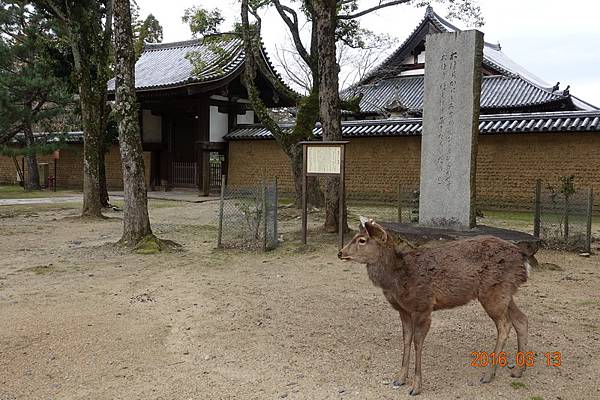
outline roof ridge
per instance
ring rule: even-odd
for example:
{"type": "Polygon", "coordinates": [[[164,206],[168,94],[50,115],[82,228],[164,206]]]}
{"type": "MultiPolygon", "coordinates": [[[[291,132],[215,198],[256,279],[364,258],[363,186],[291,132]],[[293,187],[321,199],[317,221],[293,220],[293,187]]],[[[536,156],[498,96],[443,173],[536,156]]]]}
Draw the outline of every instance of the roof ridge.
{"type": "Polygon", "coordinates": [[[172,42],[150,43],[144,43],[144,51],[148,51],[157,50],[177,48],[186,47],[197,45],[201,45],[204,39],[208,37],[212,37],[221,36],[225,37],[230,34],[232,38],[241,40],[241,38],[237,37],[235,32],[222,32],[218,33],[210,34],[206,35],[201,38],[196,38],[185,40],[172,42]]]}

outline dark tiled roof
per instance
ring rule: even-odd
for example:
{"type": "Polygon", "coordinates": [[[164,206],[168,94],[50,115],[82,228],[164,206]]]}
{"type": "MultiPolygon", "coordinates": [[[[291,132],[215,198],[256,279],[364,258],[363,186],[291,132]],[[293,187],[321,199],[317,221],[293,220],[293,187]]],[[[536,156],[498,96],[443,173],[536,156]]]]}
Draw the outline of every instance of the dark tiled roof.
{"type": "MultiPolygon", "coordinates": [[[[136,64],[136,90],[148,90],[177,87],[189,84],[215,80],[223,78],[234,72],[242,66],[244,62],[243,42],[240,38],[233,35],[215,35],[208,41],[201,39],[170,43],[146,44],[143,52],[136,64]],[[193,76],[193,65],[187,57],[191,52],[198,55],[200,61],[204,67],[200,76],[193,76]],[[215,52],[216,45],[222,50],[215,52]]],[[[113,78],[109,83],[109,91],[114,90],[115,83],[113,78]]]]}
{"type": "MultiPolygon", "coordinates": [[[[144,50],[135,65],[136,90],[141,91],[175,88],[189,85],[215,81],[226,78],[242,70],[245,60],[245,54],[243,46],[243,40],[235,34],[226,33],[212,35],[204,38],[171,43],[145,44],[144,50]],[[191,53],[195,54],[203,67],[199,75],[194,75],[194,68],[188,57],[191,53]]],[[[262,55],[272,74],[284,83],[273,66],[263,46],[262,55]]],[[[108,84],[109,92],[113,92],[115,87],[115,80],[111,79],[108,84]]]]}
{"type": "MultiPolygon", "coordinates": [[[[571,111],[567,112],[556,112],[513,114],[484,115],[480,117],[480,133],[484,135],[503,134],[549,133],[554,132],[570,133],[575,132],[600,132],[600,111],[571,111]]],[[[403,118],[399,119],[348,121],[342,121],[342,133],[345,138],[359,137],[412,136],[417,136],[421,134],[422,118],[403,118]]],[[[267,129],[259,125],[241,126],[226,136],[227,140],[271,139],[272,135],[267,129]]],[[[314,129],[315,136],[321,136],[321,129],[319,125],[314,129]]],[[[289,129],[291,125],[283,126],[289,129]]]]}
{"type": "MultiPolygon", "coordinates": [[[[71,132],[58,133],[44,132],[34,133],[34,139],[42,139],[46,142],[60,142],[61,140],[67,143],[83,143],[83,131],[69,131],[71,132]]],[[[11,141],[13,143],[18,143],[25,144],[25,137],[23,133],[19,133],[15,135],[11,141]]]]}
{"type": "MultiPolygon", "coordinates": [[[[552,93],[518,77],[494,76],[485,76],[482,80],[481,106],[484,112],[488,109],[509,109],[536,106],[563,101],[567,99],[561,92],[552,93]]],[[[415,76],[398,77],[381,80],[375,83],[351,88],[342,92],[342,98],[347,99],[362,92],[363,97],[360,103],[361,112],[374,113],[385,113],[385,109],[395,100],[399,101],[403,106],[410,110],[419,110],[423,109],[424,83],[424,76],[415,76]]]]}
{"type": "MultiPolygon", "coordinates": [[[[483,50],[483,65],[505,77],[514,79],[513,81],[497,82],[496,88],[486,88],[485,78],[482,89],[482,108],[521,108],[549,103],[563,97],[570,109],[597,110],[598,108],[572,96],[562,96],[562,92],[556,92],[552,94],[552,86],[509,58],[502,50],[500,45],[485,42],[483,50]]],[[[372,70],[361,82],[343,92],[342,95],[354,91],[359,91],[364,85],[385,79],[396,80],[398,75],[406,67],[402,64],[404,58],[410,55],[412,50],[423,42],[427,33],[446,32],[456,32],[461,30],[437,14],[429,6],[423,19],[403,44],[388,57],[377,67],[372,70]]],[[[382,112],[380,107],[389,104],[394,98],[384,89],[382,94],[387,97],[380,98],[378,93],[374,93],[372,99],[361,105],[362,112],[382,112]]],[[[407,92],[407,106],[414,106],[414,110],[422,108],[422,86],[419,93],[415,93],[420,88],[412,87],[403,87],[407,92]]]]}

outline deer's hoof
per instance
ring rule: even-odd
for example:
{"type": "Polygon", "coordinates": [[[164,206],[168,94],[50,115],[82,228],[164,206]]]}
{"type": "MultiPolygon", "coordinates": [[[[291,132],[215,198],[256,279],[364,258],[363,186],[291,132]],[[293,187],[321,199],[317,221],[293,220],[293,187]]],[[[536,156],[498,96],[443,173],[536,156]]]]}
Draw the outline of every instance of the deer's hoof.
{"type": "Polygon", "coordinates": [[[406,381],[404,380],[394,380],[392,383],[392,388],[397,389],[398,389],[402,386],[406,384],[406,381]]]}
{"type": "Polygon", "coordinates": [[[521,378],[523,374],[523,370],[521,369],[513,369],[515,370],[511,371],[511,377],[516,378],[521,378]]]}
{"type": "Polygon", "coordinates": [[[421,390],[419,389],[414,388],[410,390],[409,395],[411,396],[415,396],[419,394],[420,394],[421,390]]]}
{"type": "Polygon", "coordinates": [[[483,375],[480,380],[480,383],[484,384],[489,383],[493,380],[494,377],[495,376],[486,374],[487,375],[483,375]]]}

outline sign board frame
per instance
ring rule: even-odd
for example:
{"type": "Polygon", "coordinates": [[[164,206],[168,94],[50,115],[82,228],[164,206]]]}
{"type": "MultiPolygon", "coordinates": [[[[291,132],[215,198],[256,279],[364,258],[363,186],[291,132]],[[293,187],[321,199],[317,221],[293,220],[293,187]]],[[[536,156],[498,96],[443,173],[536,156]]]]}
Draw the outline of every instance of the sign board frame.
{"type": "Polygon", "coordinates": [[[303,146],[303,166],[302,189],[302,243],[307,244],[307,181],[309,176],[324,177],[340,177],[339,210],[339,248],[343,248],[344,234],[343,230],[344,224],[345,182],[345,147],[348,141],[304,141],[299,143],[303,146]],[[324,150],[329,147],[331,150],[329,154],[324,150]],[[320,160],[316,158],[320,156],[320,160]]]}

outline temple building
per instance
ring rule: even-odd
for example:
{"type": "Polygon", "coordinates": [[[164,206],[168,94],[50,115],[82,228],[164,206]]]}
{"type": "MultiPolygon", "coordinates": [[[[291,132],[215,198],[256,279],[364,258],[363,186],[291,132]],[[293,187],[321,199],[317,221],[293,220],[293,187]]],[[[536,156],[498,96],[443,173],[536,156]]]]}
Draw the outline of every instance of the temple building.
{"type": "MultiPolygon", "coordinates": [[[[147,179],[150,189],[196,188],[204,195],[217,191],[224,174],[230,184],[241,185],[277,176],[282,192],[292,192],[294,187],[289,161],[266,128],[260,125],[250,105],[242,79],[245,57],[242,40],[233,34],[221,34],[202,40],[146,45],[136,65],[136,89],[139,101],[147,179]]],[[[537,178],[553,184],[562,176],[575,175],[576,185],[600,189],[600,109],[560,87],[545,82],[509,58],[500,45],[485,42],[483,55],[480,130],[476,184],[478,201],[483,204],[530,204],[532,189],[537,178]]],[[[342,136],[350,142],[347,148],[346,184],[350,197],[381,197],[395,193],[399,185],[417,188],[419,181],[426,42],[427,34],[460,30],[428,7],[422,20],[401,46],[361,81],[342,91],[340,96],[345,99],[360,96],[359,110],[343,112],[342,136]]],[[[61,152],[57,175],[58,186],[82,186],[82,153],[72,149],[81,145],[81,133],[71,133],[71,148],[61,152]]],[[[274,82],[283,83],[263,48],[262,56],[269,67],[268,75],[258,74],[258,85],[262,98],[269,107],[294,107],[294,102],[275,89],[274,82]]],[[[109,188],[122,187],[118,149],[114,146],[107,156],[107,173],[109,188]]],[[[0,182],[14,182],[16,174],[13,160],[0,156],[0,182]]],[[[109,92],[114,93],[114,82],[109,82],[109,92]]],[[[317,125],[314,132],[319,138],[321,128],[317,125]]]]}
{"type": "MultiPolygon", "coordinates": [[[[509,58],[499,45],[485,42],[483,56],[480,131],[477,172],[477,195],[480,203],[526,205],[531,203],[534,184],[537,178],[553,184],[563,175],[575,175],[577,185],[600,189],[600,109],[574,95],[567,89],[562,90],[545,82],[509,58]]],[[[343,137],[350,142],[347,148],[347,184],[349,196],[375,198],[394,193],[400,185],[418,188],[420,165],[420,138],[422,127],[426,40],[427,34],[460,31],[457,27],[445,20],[428,7],[423,19],[400,47],[356,84],[342,91],[341,96],[344,100],[360,95],[360,111],[344,112],[342,125],[343,137]]],[[[284,156],[272,139],[270,132],[259,125],[241,125],[224,137],[229,143],[229,181],[233,184],[241,184],[260,174],[265,164],[282,166],[269,169],[271,175],[277,175],[285,190],[292,191],[291,175],[284,156]]],[[[320,129],[317,125],[315,135],[320,136],[320,129]]]]}

